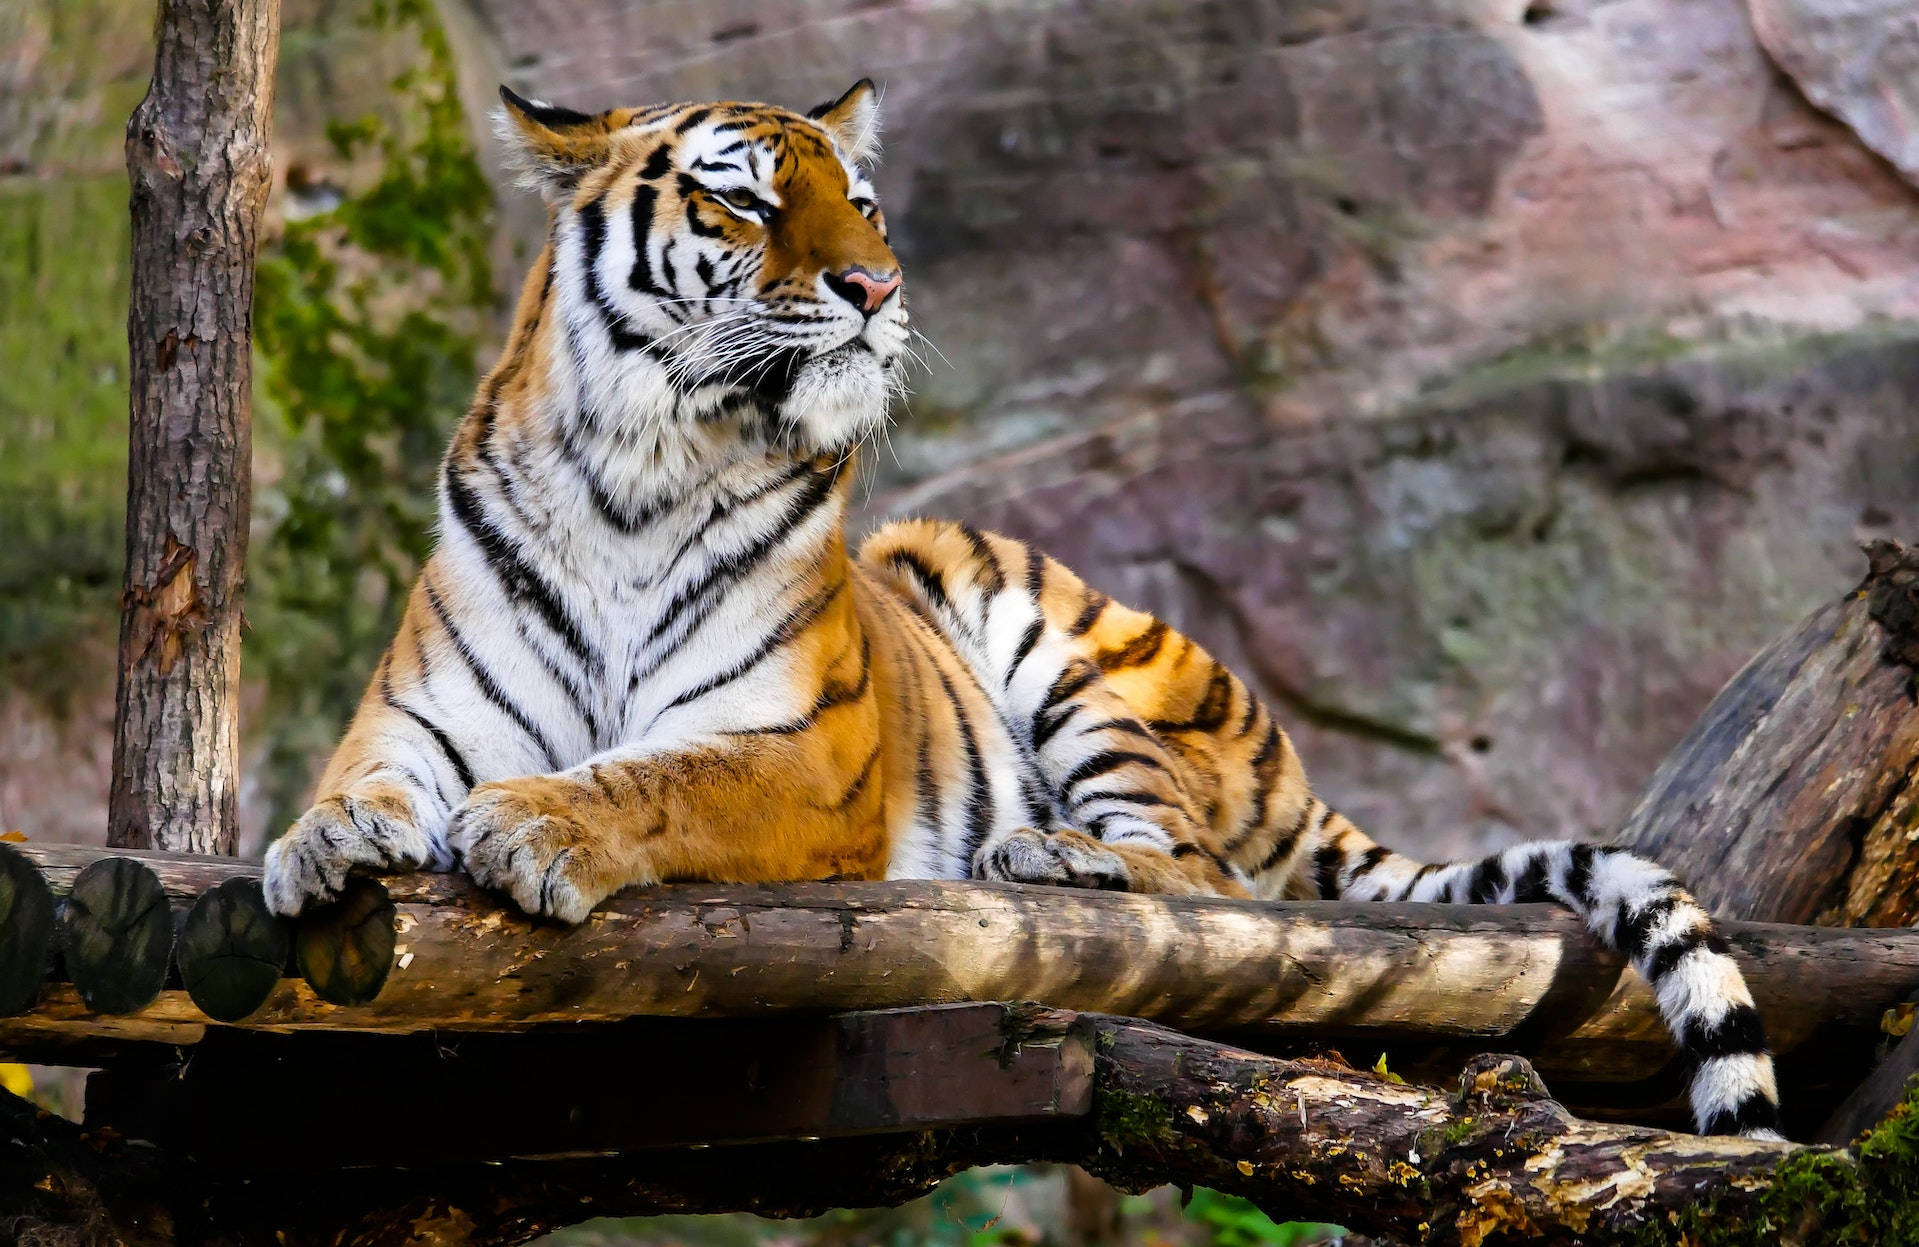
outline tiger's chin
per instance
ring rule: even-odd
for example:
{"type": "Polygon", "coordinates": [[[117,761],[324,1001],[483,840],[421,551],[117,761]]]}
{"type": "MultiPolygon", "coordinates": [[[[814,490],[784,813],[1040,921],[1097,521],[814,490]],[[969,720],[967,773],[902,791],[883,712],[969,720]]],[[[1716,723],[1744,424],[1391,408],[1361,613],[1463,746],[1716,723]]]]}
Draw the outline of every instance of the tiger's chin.
{"type": "Polygon", "coordinates": [[[785,421],[798,432],[800,440],[813,452],[829,452],[847,449],[885,425],[891,390],[886,363],[868,346],[856,341],[808,359],[796,370],[782,408],[785,421]]]}

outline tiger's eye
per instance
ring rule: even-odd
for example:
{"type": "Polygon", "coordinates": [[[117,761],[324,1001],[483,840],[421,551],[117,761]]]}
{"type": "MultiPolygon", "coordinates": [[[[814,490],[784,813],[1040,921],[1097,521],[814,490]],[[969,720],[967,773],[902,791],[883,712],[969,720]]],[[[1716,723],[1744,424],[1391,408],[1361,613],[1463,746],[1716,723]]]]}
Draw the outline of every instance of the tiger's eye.
{"type": "Polygon", "coordinates": [[[750,191],[740,188],[719,192],[718,197],[731,206],[744,212],[757,214],[764,210],[761,201],[750,191]]]}

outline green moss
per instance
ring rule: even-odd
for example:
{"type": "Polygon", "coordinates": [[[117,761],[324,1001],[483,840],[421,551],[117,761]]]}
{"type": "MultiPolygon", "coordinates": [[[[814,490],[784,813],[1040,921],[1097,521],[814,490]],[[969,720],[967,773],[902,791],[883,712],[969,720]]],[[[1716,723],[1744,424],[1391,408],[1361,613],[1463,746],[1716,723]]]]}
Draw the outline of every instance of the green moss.
{"type": "Polygon", "coordinates": [[[1640,1247],[1684,1244],[1688,1247],[1777,1247],[1782,1242],[1873,1244],[1877,1247],[1912,1247],[1919,1242],[1919,1076],[1914,1076],[1903,1102],[1849,1152],[1805,1151],[1791,1156],[1775,1169],[1754,1213],[1728,1211],[1726,1196],[1668,1220],[1645,1227],[1638,1239],[1640,1247]]]}
{"type": "Polygon", "coordinates": [[[1162,1140],[1175,1129],[1175,1115],[1167,1105],[1153,1097],[1103,1089],[1097,1097],[1096,1112],[1098,1131],[1102,1138],[1121,1147],[1162,1140]]]}

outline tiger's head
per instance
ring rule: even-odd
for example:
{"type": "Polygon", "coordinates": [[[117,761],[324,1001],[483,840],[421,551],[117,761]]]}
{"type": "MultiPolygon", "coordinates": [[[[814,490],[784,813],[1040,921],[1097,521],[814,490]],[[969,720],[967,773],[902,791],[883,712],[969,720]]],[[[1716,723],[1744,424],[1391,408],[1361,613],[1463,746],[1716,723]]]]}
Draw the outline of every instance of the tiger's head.
{"type": "Polygon", "coordinates": [[[877,151],[877,92],[865,79],[837,100],[805,115],[760,103],[678,104],[589,114],[522,98],[502,86],[503,132],[520,154],[526,182],[541,189],[553,209],[551,277],[568,311],[572,356],[583,379],[599,386],[601,403],[654,402],[643,419],[711,422],[724,415],[748,413],[770,425],[768,433],[810,453],[846,448],[882,425],[905,358],[908,332],[901,271],[865,168],[877,151]]]}

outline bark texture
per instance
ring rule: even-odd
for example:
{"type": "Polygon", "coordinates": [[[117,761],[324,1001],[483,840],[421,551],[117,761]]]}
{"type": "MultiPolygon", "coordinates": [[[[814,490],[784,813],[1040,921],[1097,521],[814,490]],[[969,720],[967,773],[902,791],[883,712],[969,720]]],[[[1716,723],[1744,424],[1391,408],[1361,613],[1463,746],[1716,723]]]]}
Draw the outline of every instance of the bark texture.
{"type": "MultiPolygon", "coordinates": [[[[968,1001],[1041,1000],[1050,1005],[1145,1017],[1183,1030],[1266,1045],[1337,1042],[1371,1054],[1394,1043],[1460,1058],[1493,1045],[1534,1055],[1549,1076],[1597,1083],[1642,1082],[1668,1066],[1673,1050],[1649,990],[1570,915],[1556,908],[1255,902],[1132,895],[1035,886],[940,882],[800,884],[771,887],[671,885],[620,895],[576,929],[531,922],[454,876],[416,875],[388,879],[394,911],[389,976],[370,1004],[329,1005],[303,980],[283,978],[243,1026],[312,1032],[473,1030],[514,1031],[544,1022],[609,1022],[632,1017],[749,1018],[808,1010],[873,1009],[968,1001]]],[[[1776,1047],[1827,1080],[1871,1051],[1882,1013],[1919,987],[1919,931],[1805,929],[1730,923],[1726,932],[1776,1047]]],[[[195,1044],[209,1020],[180,989],[122,1017],[90,1012],[72,985],[54,982],[28,1014],[0,1020],[0,1052],[86,1064],[70,1053],[87,1045],[195,1044]]],[[[225,879],[258,875],[253,863],[139,853],[179,909],[225,879]]],[[[62,896],[103,851],[76,846],[18,845],[62,896]]],[[[1633,1114],[1648,1107],[1609,1088],[1585,1087],[1578,1105],[1633,1114]]]]}
{"type": "Polygon", "coordinates": [[[154,78],[126,128],[132,224],[130,448],[125,570],[108,839],[115,845],[232,854],[237,843],[239,646],[249,502],[251,317],[256,243],[269,182],[273,70],[279,35],[279,0],[163,0],[157,21],[154,78]]]}
{"type": "Polygon", "coordinates": [[[1728,683],[1660,767],[1617,839],[1676,871],[1714,912],[1744,920],[1900,927],[1919,920],[1919,705],[1915,700],[1915,670],[1919,670],[1919,551],[1888,540],[1868,545],[1869,574],[1853,593],[1820,609],[1758,655],[1728,683]]]}

